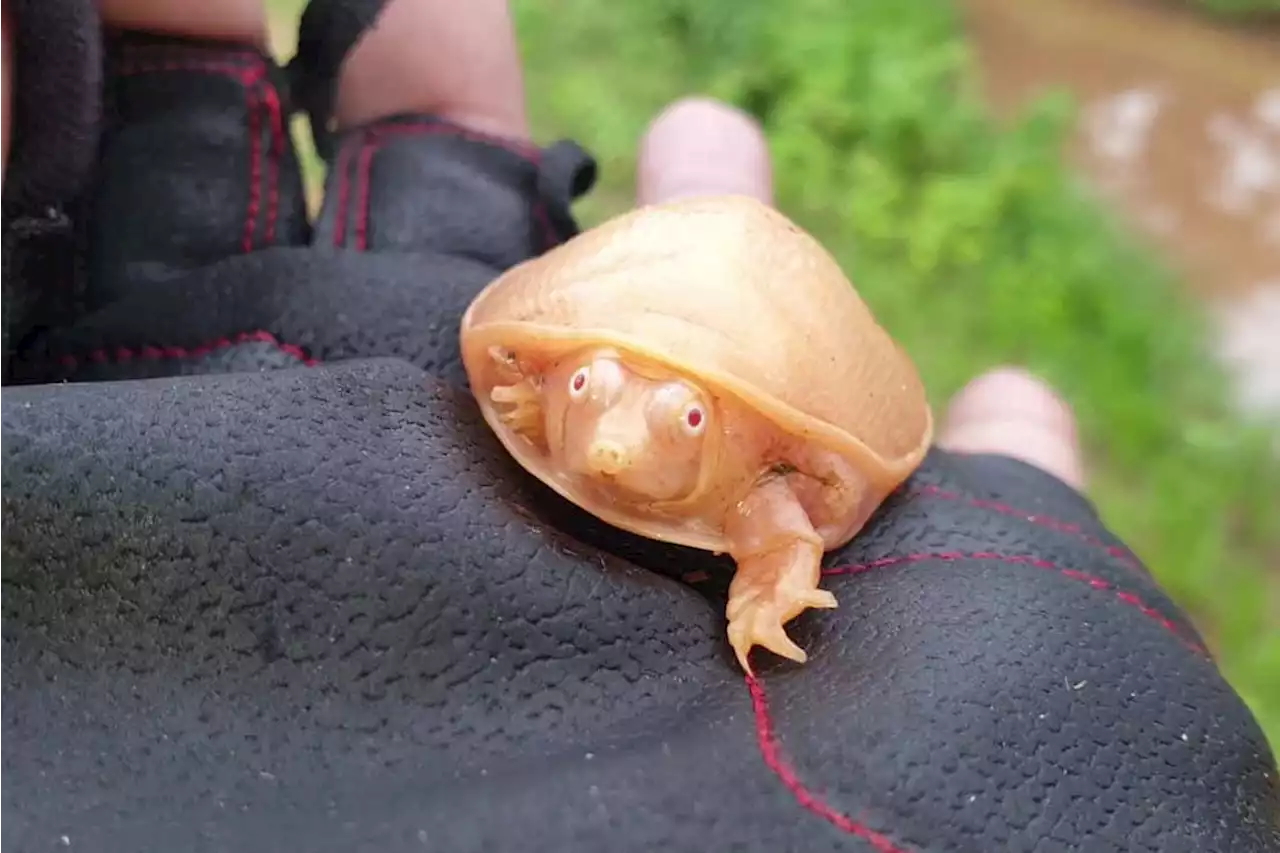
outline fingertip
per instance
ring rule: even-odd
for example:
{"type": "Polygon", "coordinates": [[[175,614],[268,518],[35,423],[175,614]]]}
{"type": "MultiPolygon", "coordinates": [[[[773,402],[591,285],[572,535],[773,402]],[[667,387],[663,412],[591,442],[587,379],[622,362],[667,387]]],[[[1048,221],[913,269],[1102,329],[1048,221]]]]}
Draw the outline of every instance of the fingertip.
{"type": "Polygon", "coordinates": [[[523,75],[511,12],[507,0],[470,0],[464,4],[443,0],[387,0],[375,24],[367,29],[351,49],[339,75],[335,116],[338,127],[352,127],[399,114],[426,112],[478,132],[525,142],[530,135],[526,112],[523,75]]]}
{"type": "Polygon", "coordinates": [[[1057,477],[1078,490],[1084,490],[1085,478],[1076,420],[1069,404],[1047,383],[1022,368],[1000,367],[978,376],[961,389],[950,401],[938,445],[952,452],[974,454],[999,454],[1022,460],[1057,477]]]}
{"type": "Polygon", "coordinates": [[[642,139],[638,158],[637,203],[643,205],[666,202],[692,195],[725,194],[749,195],[771,205],[773,200],[772,171],[767,141],[762,128],[749,114],[713,98],[690,96],[674,101],[654,118],[642,139]]]}

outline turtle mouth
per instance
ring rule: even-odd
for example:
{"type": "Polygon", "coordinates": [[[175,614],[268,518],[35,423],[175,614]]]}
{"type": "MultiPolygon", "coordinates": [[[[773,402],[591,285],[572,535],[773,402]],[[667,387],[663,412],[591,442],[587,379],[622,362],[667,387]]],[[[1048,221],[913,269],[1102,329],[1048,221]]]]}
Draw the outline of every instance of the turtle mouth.
{"type": "Polygon", "coordinates": [[[629,482],[630,478],[626,470],[615,472],[594,471],[590,472],[585,476],[600,488],[611,493],[632,498],[640,497],[647,498],[652,497],[639,489],[629,482]]]}
{"type": "Polygon", "coordinates": [[[641,504],[661,503],[680,500],[686,496],[690,490],[682,486],[675,488],[664,488],[643,472],[628,468],[615,473],[596,471],[584,473],[584,478],[601,496],[618,503],[641,504]]]}

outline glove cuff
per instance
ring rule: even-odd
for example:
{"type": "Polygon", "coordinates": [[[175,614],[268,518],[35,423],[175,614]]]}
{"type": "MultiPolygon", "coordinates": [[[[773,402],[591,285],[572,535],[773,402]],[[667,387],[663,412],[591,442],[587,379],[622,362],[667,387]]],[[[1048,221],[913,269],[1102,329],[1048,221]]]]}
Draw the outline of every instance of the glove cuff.
{"type": "Polygon", "coordinates": [[[20,216],[38,215],[76,195],[87,177],[95,156],[101,111],[102,64],[103,46],[100,20],[94,0],[12,0],[5,10],[7,23],[14,28],[10,35],[13,60],[12,75],[18,83],[12,90],[11,141],[3,197],[6,223],[20,216]]]}
{"type": "Polygon", "coordinates": [[[314,243],[359,251],[429,252],[468,258],[492,267],[495,274],[574,237],[580,229],[571,212],[572,202],[590,190],[596,178],[596,164],[591,155],[573,141],[559,141],[547,147],[486,135],[431,114],[408,114],[383,119],[342,132],[332,161],[324,204],[315,226],[314,243]]]}
{"type": "Polygon", "coordinates": [[[31,327],[67,311],[83,283],[76,249],[83,238],[75,223],[75,208],[95,160],[101,116],[102,36],[97,6],[92,0],[12,0],[4,10],[12,77],[9,153],[3,190],[3,372],[7,377],[10,355],[31,327]]]}

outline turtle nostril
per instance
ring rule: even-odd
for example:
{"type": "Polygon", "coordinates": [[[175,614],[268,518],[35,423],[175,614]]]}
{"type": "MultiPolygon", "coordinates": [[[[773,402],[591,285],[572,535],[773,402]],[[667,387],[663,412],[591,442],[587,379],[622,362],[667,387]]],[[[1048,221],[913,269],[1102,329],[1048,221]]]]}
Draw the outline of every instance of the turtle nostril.
{"type": "Polygon", "coordinates": [[[587,456],[589,464],[594,471],[601,474],[610,475],[617,474],[627,466],[628,460],[624,447],[616,441],[604,440],[597,440],[590,446],[587,456]]]}

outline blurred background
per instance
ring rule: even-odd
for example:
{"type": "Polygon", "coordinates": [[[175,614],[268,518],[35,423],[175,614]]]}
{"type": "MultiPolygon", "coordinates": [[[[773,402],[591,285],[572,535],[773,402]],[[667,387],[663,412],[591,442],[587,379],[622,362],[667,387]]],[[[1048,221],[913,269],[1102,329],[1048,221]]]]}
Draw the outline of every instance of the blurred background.
{"type": "MultiPolygon", "coordinates": [[[[670,100],[691,93],[716,95],[749,111],[765,125],[774,157],[778,206],[834,251],[884,324],[914,356],[938,405],[980,370],[999,363],[1020,362],[1061,388],[1079,414],[1090,467],[1091,495],[1112,527],[1136,549],[1171,595],[1192,615],[1230,679],[1280,750],[1280,0],[732,0],[513,0],[537,140],[573,137],[600,158],[601,184],[577,211],[586,226],[626,209],[632,202],[636,145],[649,120],[670,100]]],[[[290,57],[303,0],[272,0],[279,55],[290,57]]],[[[306,171],[318,193],[324,167],[309,156],[306,171]]]]}

